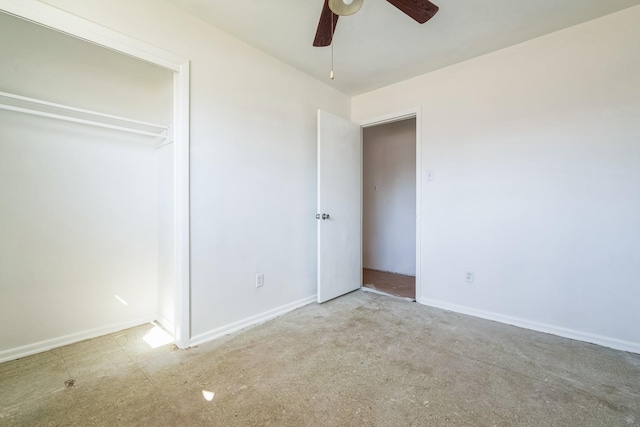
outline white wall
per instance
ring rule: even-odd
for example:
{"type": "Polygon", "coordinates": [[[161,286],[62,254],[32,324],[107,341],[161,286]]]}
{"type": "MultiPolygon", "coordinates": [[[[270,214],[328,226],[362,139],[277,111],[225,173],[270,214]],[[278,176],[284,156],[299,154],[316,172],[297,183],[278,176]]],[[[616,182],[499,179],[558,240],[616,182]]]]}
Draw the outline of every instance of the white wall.
{"type": "Polygon", "coordinates": [[[416,269],[416,119],[409,119],[387,124],[364,128],[363,133],[363,266],[367,268],[415,276],[416,269]]]}
{"type": "Polygon", "coordinates": [[[637,271],[640,264],[640,30],[640,5],[621,12],[353,98],[352,120],[357,121],[420,105],[422,109],[422,168],[435,170],[435,181],[422,180],[422,302],[640,352],[640,289],[637,271]],[[475,283],[465,283],[465,270],[475,270],[475,283]]]}
{"type": "Polygon", "coordinates": [[[311,301],[316,291],[315,181],[316,169],[316,109],[321,108],[345,117],[350,115],[350,101],[348,97],[197,19],[161,1],[46,0],[51,4],[93,21],[191,60],[191,278],[192,334],[197,342],[217,335],[246,321],[299,303],[311,301]],[[264,272],[265,286],[256,290],[255,275],[264,272]]]}
{"type": "MultiPolygon", "coordinates": [[[[0,300],[0,359],[13,357],[46,346],[59,344],[154,319],[157,311],[158,249],[158,170],[154,141],[149,138],[0,110],[0,300]],[[126,301],[126,306],[116,299],[115,294],[126,301]]],[[[172,73],[0,13],[0,90],[148,121],[171,123],[172,73]]]]}
{"type": "Polygon", "coordinates": [[[173,144],[161,146],[157,151],[158,207],[157,205],[158,221],[158,305],[157,319],[166,330],[175,331],[175,310],[174,303],[175,281],[175,254],[174,200],[175,192],[174,185],[173,144]]]}

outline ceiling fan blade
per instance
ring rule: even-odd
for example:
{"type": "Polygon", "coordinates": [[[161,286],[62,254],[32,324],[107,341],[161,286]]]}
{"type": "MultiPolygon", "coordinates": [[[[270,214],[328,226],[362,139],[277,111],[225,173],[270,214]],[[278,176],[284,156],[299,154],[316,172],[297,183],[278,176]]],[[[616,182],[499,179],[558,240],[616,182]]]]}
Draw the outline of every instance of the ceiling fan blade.
{"type": "Polygon", "coordinates": [[[438,12],[439,7],[427,0],[386,0],[390,3],[415,20],[419,23],[422,24],[426,22],[430,19],[438,12]]]}
{"type": "Polygon", "coordinates": [[[339,16],[332,12],[328,5],[328,0],[325,0],[318,25],[313,45],[317,47],[329,46],[332,42],[333,33],[335,33],[335,30],[339,16]],[[333,19],[333,26],[332,23],[332,17],[333,19]]]}

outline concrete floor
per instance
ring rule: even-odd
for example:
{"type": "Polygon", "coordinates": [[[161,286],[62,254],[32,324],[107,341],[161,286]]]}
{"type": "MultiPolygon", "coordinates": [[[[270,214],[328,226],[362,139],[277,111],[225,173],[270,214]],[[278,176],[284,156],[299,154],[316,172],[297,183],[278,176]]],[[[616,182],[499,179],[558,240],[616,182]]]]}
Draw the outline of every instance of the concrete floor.
{"type": "Polygon", "coordinates": [[[358,291],[322,305],[312,304],[257,327],[190,350],[178,351],[170,344],[153,350],[141,339],[151,327],[145,326],[76,344],[0,365],[0,425],[30,426],[112,426],[135,425],[163,426],[236,425],[319,426],[619,426],[640,425],[640,356],[418,305],[408,301],[358,291]],[[215,393],[211,401],[206,400],[202,391],[215,393]]]}

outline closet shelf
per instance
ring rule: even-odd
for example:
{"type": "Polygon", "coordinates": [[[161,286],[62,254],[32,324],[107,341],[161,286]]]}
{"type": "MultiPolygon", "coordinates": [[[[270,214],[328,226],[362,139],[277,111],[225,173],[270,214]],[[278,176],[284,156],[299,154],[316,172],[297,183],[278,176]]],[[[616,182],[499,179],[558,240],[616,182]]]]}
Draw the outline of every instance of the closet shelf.
{"type": "Polygon", "coordinates": [[[55,119],[70,122],[88,125],[158,138],[165,140],[169,139],[167,126],[155,124],[127,118],[59,104],[4,92],[0,92],[0,97],[2,97],[46,107],[53,108],[67,112],[78,113],[99,118],[104,118],[121,122],[125,125],[118,125],[92,120],[84,119],[68,115],[53,113],[32,108],[26,108],[9,104],[0,100],[0,109],[55,119]],[[157,129],[156,132],[148,131],[134,128],[125,124],[142,126],[157,129]]]}

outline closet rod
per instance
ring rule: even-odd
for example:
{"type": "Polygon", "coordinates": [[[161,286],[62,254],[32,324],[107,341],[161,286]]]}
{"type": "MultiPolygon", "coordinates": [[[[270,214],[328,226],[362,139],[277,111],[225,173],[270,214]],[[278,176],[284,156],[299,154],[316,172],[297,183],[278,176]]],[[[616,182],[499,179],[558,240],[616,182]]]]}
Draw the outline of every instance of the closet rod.
{"type": "Polygon", "coordinates": [[[159,128],[163,130],[168,130],[168,126],[160,125],[136,120],[114,115],[107,114],[79,108],[64,105],[27,97],[4,92],[0,92],[0,96],[19,100],[66,110],[88,114],[96,116],[103,117],[146,126],[159,128]]]}
{"type": "Polygon", "coordinates": [[[165,139],[168,137],[162,133],[156,133],[143,131],[126,127],[112,125],[104,123],[76,118],[29,109],[7,105],[0,104],[0,109],[23,113],[33,115],[50,118],[76,123],[90,125],[104,128],[117,130],[137,134],[161,138],[165,139]]]}

